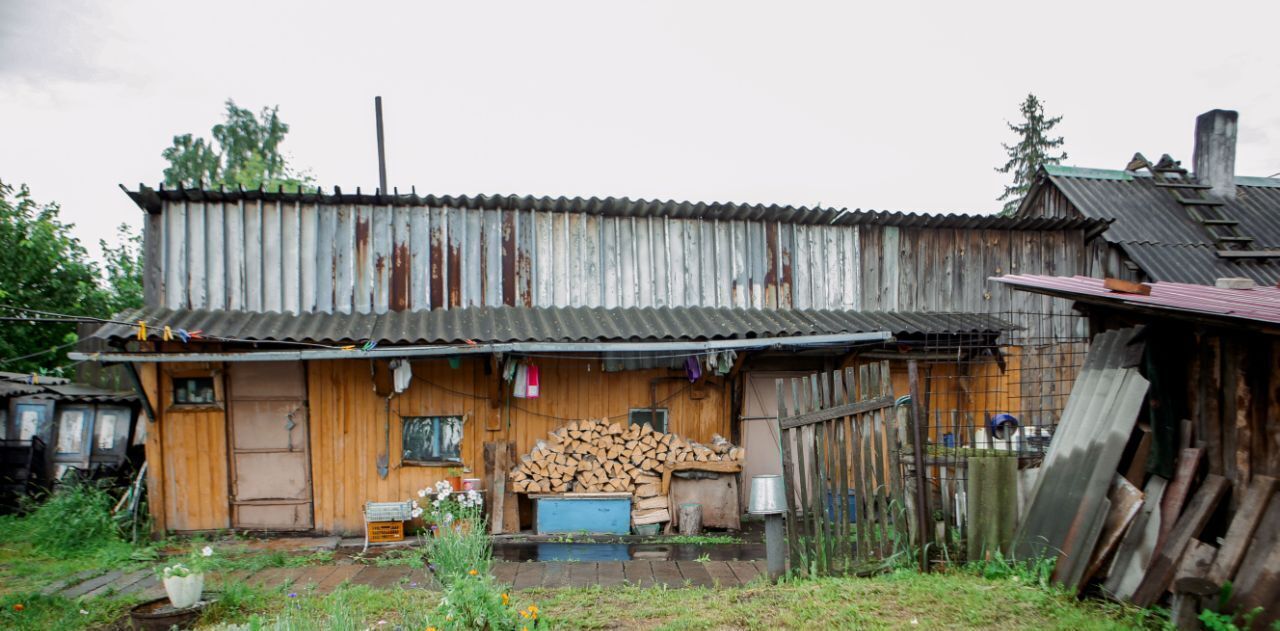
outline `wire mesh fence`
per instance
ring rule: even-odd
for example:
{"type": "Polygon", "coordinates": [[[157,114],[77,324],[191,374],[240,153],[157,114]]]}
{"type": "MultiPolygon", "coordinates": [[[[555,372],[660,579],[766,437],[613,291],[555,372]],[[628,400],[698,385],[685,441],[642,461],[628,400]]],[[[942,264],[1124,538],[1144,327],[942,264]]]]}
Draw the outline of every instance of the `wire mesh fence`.
{"type": "Polygon", "coordinates": [[[907,343],[907,355],[916,361],[918,377],[914,388],[899,388],[900,392],[914,391],[919,400],[912,402],[920,419],[922,466],[917,466],[912,455],[904,453],[904,475],[908,481],[918,474],[925,477],[930,523],[937,529],[925,537],[958,552],[957,543],[967,537],[968,482],[973,459],[1002,458],[1016,459],[1018,471],[1037,466],[1046,452],[1088,350],[1087,321],[1072,313],[1020,313],[992,314],[1010,325],[1000,332],[931,334],[907,343]]]}

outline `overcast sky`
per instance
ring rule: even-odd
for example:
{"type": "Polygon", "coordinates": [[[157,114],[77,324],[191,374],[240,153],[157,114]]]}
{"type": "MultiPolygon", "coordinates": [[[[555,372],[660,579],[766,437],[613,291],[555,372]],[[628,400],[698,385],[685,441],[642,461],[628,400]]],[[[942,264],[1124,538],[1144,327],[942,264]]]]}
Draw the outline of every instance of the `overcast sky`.
{"type": "Polygon", "coordinates": [[[1059,116],[1070,164],[1121,169],[1135,150],[1153,158],[1166,151],[1190,164],[1194,116],[1213,107],[1237,109],[1241,118],[1237,172],[1248,176],[1280,173],[1280,47],[1274,35],[1280,3],[782,2],[428,2],[335,4],[250,2],[36,2],[0,0],[0,180],[29,184],[38,200],[57,200],[91,249],[121,221],[139,225],[140,214],[116,185],[158,184],[165,164],[159,154],[179,132],[207,135],[229,97],[252,109],[275,104],[292,128],[284,148],[324,186],[373,189],[377,179],[372,97],[384,96],[390,185],[421,192],[607,196],[774,203],[931,212],[993,212],[1006,176],[994,172],[1020,101],[1030,90],[1059,116]]]}

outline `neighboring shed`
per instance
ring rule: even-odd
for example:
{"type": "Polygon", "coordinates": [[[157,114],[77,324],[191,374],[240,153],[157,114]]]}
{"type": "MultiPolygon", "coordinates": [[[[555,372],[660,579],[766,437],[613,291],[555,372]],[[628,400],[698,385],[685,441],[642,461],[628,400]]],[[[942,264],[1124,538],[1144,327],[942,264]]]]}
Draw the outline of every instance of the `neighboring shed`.
{"type": "MultiPolygon", "coordinates": [[[[1173,464],[1181,446],[1198,448],[1204,453],[1203,473],[1227,479],[1230,493],[1218,513],[1190,535],[1209,547],[1208,577],[1216,587],[1233,580],[1233,602],[1242,613],[1260,605],[1267,610],[1257,625],[1266,627],[1280,617],[1280,583],[1274,572],[1280,553],[1280,499],[1275,492],[1280,474],[1280,289],[1268,286],[1237,289],[1167,282],[1151,282],[1149,296],[1110,291],[1096,278],[1013,275],[994,280],[1021,290],[1071,300],[1089,316],[1094,332],[1143,324],[1148,354],[1141,367],[1152,385],[1142,417],[1153,433],[1146,470],[1137,472],[1176,481],[1173,464]]],[[[1175,568],[1182,550],[1165,550],[1175,568]]],[[[1192,466],[1189,481],[1199,480],[1199,469],[1192,466]]],[[[1166,506],[1166,519],[1179,517],[1177,504],[1169,514],[1166,506]]],[[[1143,478],[1130,480],[1141,488],[1143,478]]]]}
{"type": "Polygon", "coordinates": [[[4,486],[5,504],[9,503],[14,495],[27,494],[60,479],[72,468],[87,476],[104,469],[114,470],[126,462],[128,448],[132,443],[139,398],[134,392],[111,391],[75,383],[63,378],[14,373],[0,373],[0,444],[4,448],[0,460],[0,485],[4,486]]]}
{"type": "MultiPolygon", "coordinates": [[[[502,196],[469,197],[142,189],[128,193],[148,214],[144,236],[146,307],[116,317],[122,323],[146,322],[145,336],[132,324],[105,325],[95,336],[115,348],[76,356],[133,364],[158,418],[148,426],[148,486],[157,529],[184,531],[232,528],[358,532],[362,502],[404,499],[461,465],[481,471],[485,442],[508,441],[524,454],[552,430],[580,417],[654,424],[691,440],[708,443],[716,433],[746,447],[748,470],[777,466],[750,441],[767,439],[772,403],[749,400],[748,391],[774,376],[868,362],[867,353],[890,354],[905,372],[904,358],[992,349],[1012,326],[1067,338],[1083,333],[1046,314],[1070,315],[1069,302],[1022,296],[985,282],[987,276],[1013,271],[1099,273],[1085,245],[1108,227],[1106,221],[891,213],[751,205],[502,196]],[[514,394],[512,367],[536,367],[541,381],[537,399],[514,394]],[[395,388],[396,367],[409,380],[395,388]]],[[[995,373],[999,352],[981,355],[995,373]]]]}
{"type": "Polygon", "coordinates": [[[1113,222],[1101,240],[1090,245],[1094,257],[1104,261],[1105,276],[1134,279],[1209,284],[1222,277],[1248,277],[1263,285],[1280,282],[1280,179],[1273,177],[1246,177],[1234,175],[1236,112],[1215,110],[1198,117],[1194,166],[1189,173],[1178,174],[1179,165],[1167,157],[1153,165],[1137,155],[1125,170],[1083,168],[1049,165],[1042,168],[1015,216],[1026,218],[1091,218],[1113,222]]]}

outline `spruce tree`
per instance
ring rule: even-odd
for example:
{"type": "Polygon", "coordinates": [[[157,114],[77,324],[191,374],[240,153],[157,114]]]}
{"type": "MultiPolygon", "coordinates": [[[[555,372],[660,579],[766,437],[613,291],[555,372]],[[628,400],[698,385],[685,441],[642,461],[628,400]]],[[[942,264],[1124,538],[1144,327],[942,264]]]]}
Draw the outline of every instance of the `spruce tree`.
{"type": "Polygon", "coordinates": [[[1029,188],[1037,170],[1043,165],[1060,163],[1068,157],[1065,152],[1052,156],[1064,143],[1063,136],[1050,137],[1051,130],[1061,121],[1062,117],[1046,117],[1042,102],[1033,94],[1028,94],[1021,106],[1022,123],[1007,123],[1009,129],[1017,134],[1018,140],[1014,145],[1001,143],[1009,157],[1004,166],[995,169],[1001,173],[1013,173],[1013,183],[1007,186],[997,200],[1005,203],[1001,215],[1013,215],[1029,188]]]}

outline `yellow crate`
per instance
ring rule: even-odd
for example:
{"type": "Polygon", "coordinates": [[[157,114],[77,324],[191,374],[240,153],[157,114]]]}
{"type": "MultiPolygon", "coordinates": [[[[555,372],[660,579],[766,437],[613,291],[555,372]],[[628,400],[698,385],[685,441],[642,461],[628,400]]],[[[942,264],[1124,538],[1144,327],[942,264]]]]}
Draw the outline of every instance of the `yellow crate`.
{"type": "Polygon", "coordinates": [[[400,521],[388,521],[384,522],[368,522],[368,539],[370,543],[377,543],[398,542],[404,540],[404,523],[400,521]]]}

